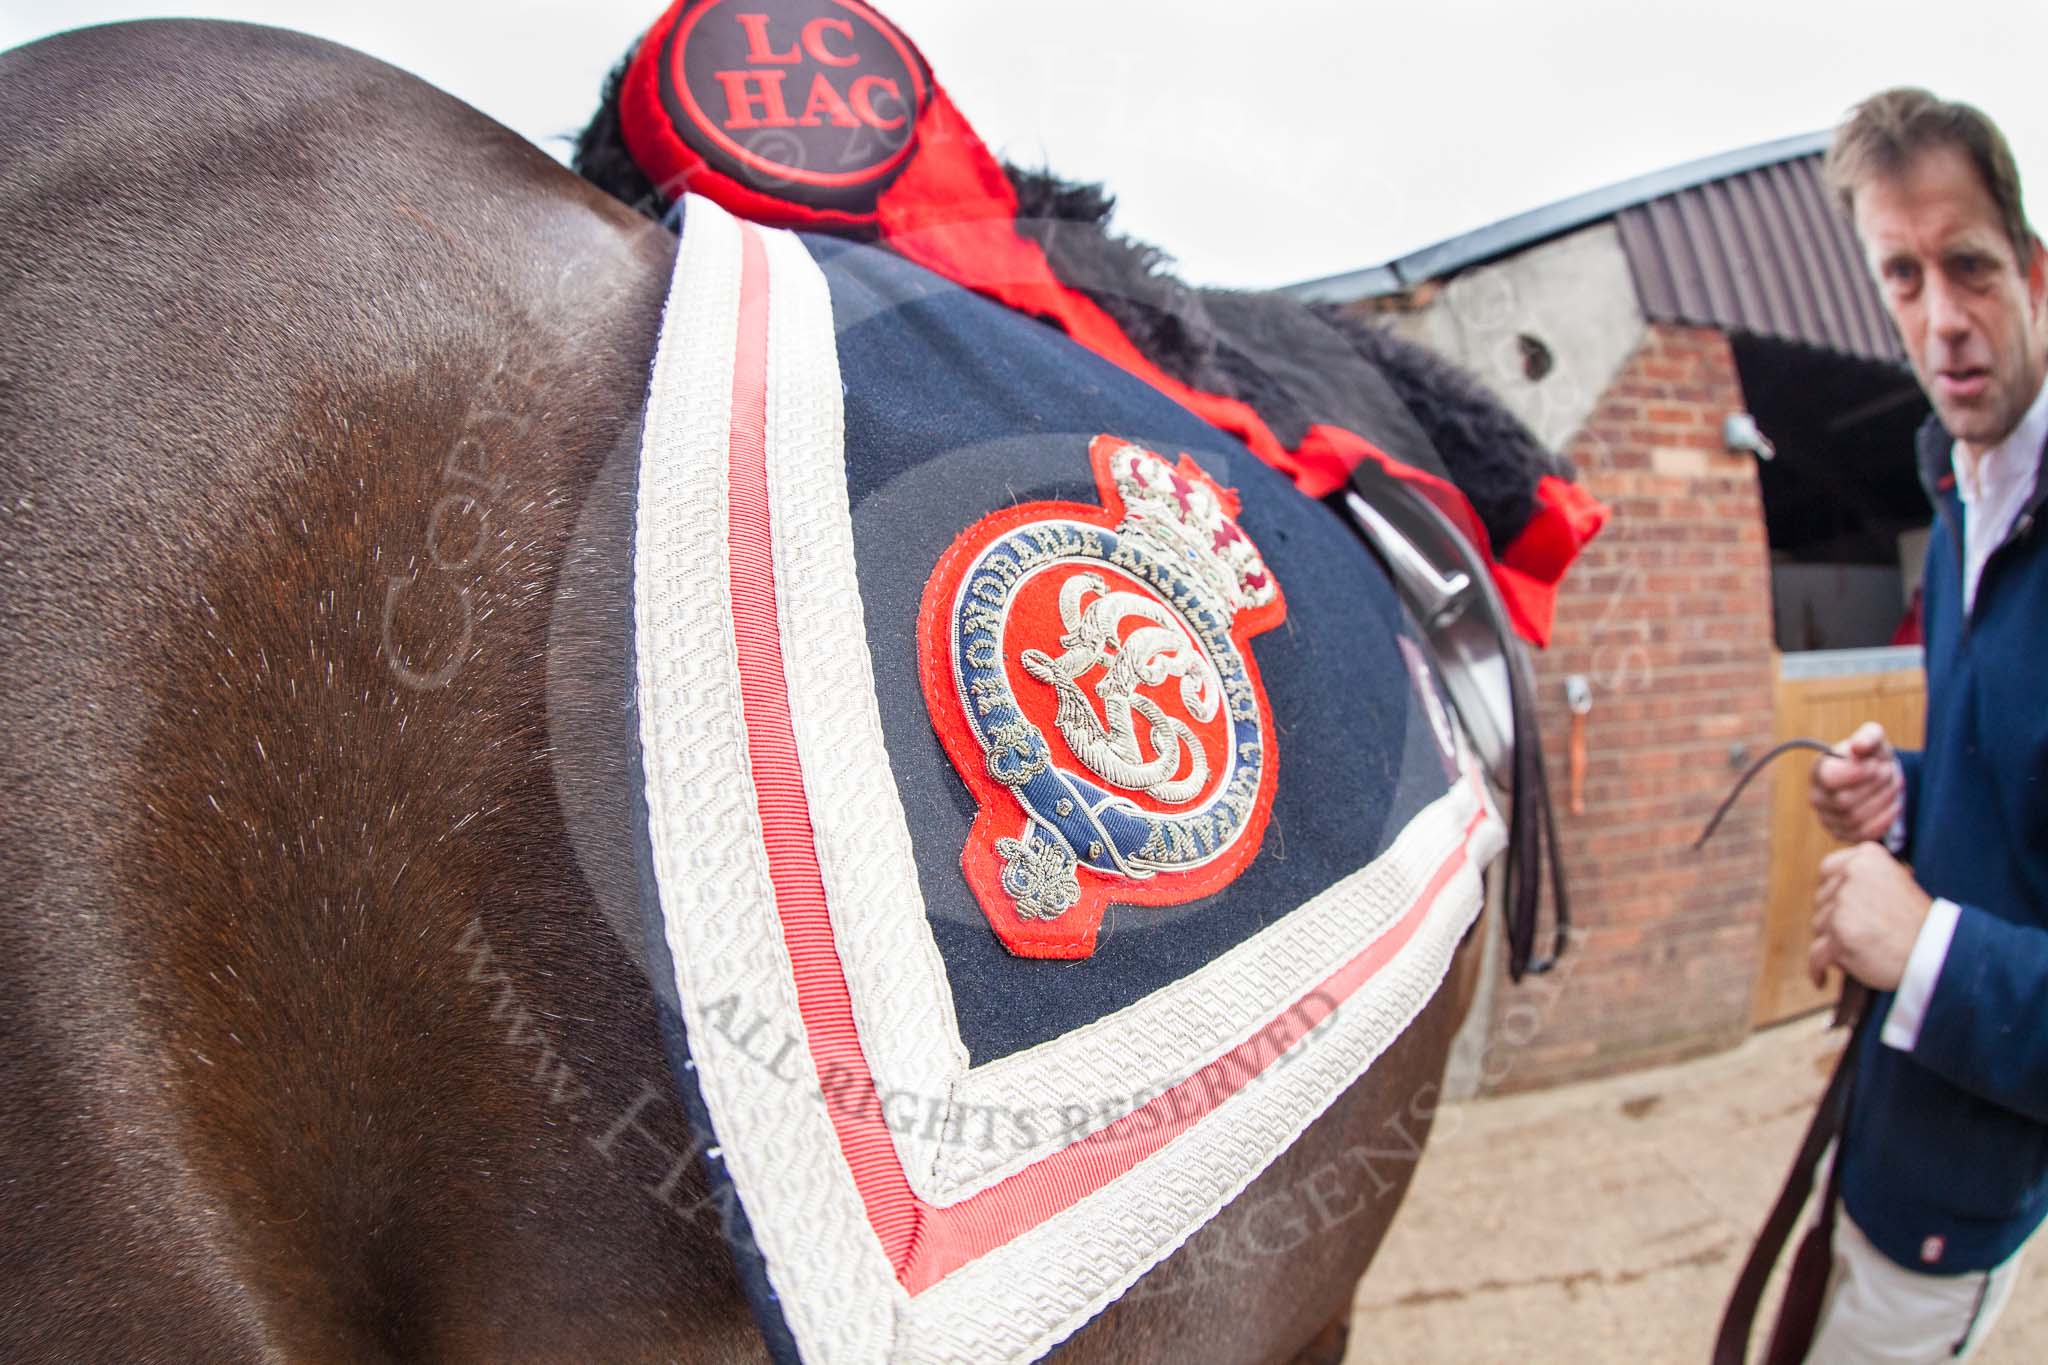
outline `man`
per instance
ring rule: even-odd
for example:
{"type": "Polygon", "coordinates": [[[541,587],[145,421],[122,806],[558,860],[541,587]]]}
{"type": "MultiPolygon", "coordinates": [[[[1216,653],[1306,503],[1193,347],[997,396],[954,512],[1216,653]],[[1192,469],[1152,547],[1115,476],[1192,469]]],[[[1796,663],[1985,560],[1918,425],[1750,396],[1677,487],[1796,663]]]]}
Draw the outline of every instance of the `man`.
{"type": "Polygon", "coordinates": [[[2036,525],[2048,496],[2042,450],[2048,442],[2048,259],[2023,215],[2017,171],[2002,134],[1977,110],[1914,90],[1890,90],[1862,103],[1836,134],[1827,167],[1934,412],[1917,441],[1921,476],[1937,512],[1923,581],[1928,707],[1924,750],[1893,752],[1880,726],[1866,724],[1813,769],[1811,803],[1834,836],[1855,844],[1823,862],[1809,966],[1816,977],[1836,966],[1877,991],[1856,1070],[1849,1124],[1839,1147],[1844,1213],[1835,1233],[1835,1273],[1810,1361],[1928,1361],[1966,1355],[1981,1340],[2011,1290],[2019,1250],[2048,1212],[2048,538],[2036,525]]]}

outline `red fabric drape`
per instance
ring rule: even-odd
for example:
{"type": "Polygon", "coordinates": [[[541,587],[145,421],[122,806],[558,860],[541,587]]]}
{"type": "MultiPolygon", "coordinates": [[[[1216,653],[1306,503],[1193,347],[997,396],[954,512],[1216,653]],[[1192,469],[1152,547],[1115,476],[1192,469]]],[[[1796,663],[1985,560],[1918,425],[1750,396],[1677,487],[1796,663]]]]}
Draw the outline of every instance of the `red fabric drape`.
{"type": "Polygon", "coordinates": [[[1324,497],[1344,486],[1356,464],[1369,458],[1431,499],[1485,556],[1519,634],[1539,646],[1548,643],[1559,581],[1579,551],[1602,527],[1608,510],[1582,488],[1552,475],[1539,479],[1536,513],[1505,551],[1497,554],[1468,498],[1453,484],[1394,459],[1361,435],[1338,426],[1313,425],[1297,448],[1287,449],[1252,408],[1240,400],[1186,386],[1150,363],[1109,314],[1058,278],[1039,246],[1016,232],[1017,200],[1002,167],[934,79],[923,85],[908,160],[867,211],[817,207],[749,184],[710,166],[677,131],[662,100],[662,51],[693,0],[677,0],[643,39],[621,88],[622,129],[630,152],[652,181],[673,199],[686,191],[707,195],[737,215],[767,224],[872,238],[969,289],[1057,326],[1074,340],[1237,438],[1311,497],[1324,497]]]}

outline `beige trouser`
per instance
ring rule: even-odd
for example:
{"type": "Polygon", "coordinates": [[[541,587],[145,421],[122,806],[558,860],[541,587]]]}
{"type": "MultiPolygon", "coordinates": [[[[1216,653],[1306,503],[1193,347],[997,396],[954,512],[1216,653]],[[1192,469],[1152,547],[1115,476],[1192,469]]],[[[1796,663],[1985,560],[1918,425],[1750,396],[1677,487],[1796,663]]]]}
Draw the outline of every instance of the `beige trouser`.
{"type": "Polygon", "coordinates": [[[1992,1271],[1932,1276],[1901,1267],[1875,1248],[1845,1212],[1839,1212],[1833,1240],[1833,1266],[1817,1332],[1806,1365],[1923,1365],[1967,1359],[1987,1334],[2009,1299],[2022,1255],[2017,1252],[1992,1271]]]}

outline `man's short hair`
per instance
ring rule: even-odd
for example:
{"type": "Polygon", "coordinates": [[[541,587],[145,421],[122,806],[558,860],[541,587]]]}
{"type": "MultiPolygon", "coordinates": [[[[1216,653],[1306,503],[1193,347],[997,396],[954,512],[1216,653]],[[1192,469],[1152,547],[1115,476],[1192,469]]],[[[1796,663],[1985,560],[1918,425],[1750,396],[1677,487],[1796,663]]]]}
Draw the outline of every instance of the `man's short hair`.
{"type": "Polygon", "coordinates": [[[2005,137],[1990,118],[1968,103],[1942,100],[1922,88],[1902,87],[1881,91],[1858,104],[1836,131],[1826,156],[1825,176],[1853,222],[1853,193],[1874,178],[1900,176],[1912,160],[1928,148],[1950,146],[1966,154],[1993,201],[2022,270],[2026,267],[2037,239],[2028,224],[2023,206],[2018,168],[2005,137]]]}

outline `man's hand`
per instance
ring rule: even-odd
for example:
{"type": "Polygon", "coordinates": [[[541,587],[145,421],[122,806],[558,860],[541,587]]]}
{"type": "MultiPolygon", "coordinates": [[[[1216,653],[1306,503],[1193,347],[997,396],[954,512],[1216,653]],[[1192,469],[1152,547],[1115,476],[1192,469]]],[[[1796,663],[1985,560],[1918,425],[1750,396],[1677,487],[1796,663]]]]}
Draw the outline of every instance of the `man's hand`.
{"type": "Polygon", "coordinates": [[[1847,757],[1824,756],[1814,764],[1810,781],[1810,803],[1829,833],[1842,842],[1884,841],[1903,806],[1903,781],[1898,762],[1880,724],[1868,721],[1835,747],[1847,757]]]}
{"type": "Polygon", "coordinates": [[[1898,986],[1933,901],[1908,870],[1878,844],[1867,842],[1829,854],[1822,862],[1813,923],[1814,941],[1809,954],[1809,974],[1816,987],[1824,983],[1827,968],[1836,966],[1873,989],[1889,992],[1898,986]]]}

